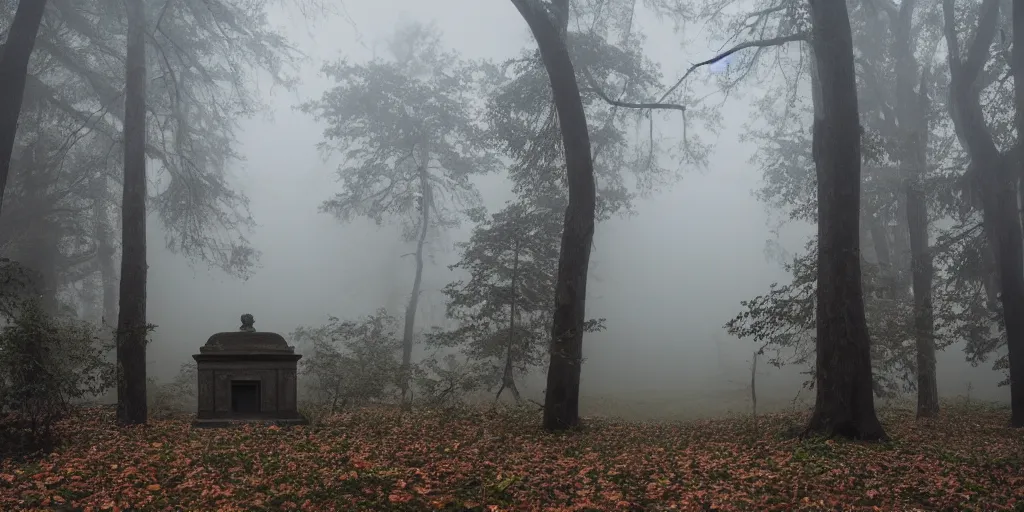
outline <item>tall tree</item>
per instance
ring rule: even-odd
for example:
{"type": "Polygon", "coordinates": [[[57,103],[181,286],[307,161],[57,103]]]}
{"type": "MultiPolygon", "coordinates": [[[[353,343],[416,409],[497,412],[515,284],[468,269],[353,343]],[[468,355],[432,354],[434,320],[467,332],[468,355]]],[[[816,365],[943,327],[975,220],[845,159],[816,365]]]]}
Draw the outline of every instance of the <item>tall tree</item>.
{"type": "Polygon", "coordinates": [[[146,286],[147,282],[146,233],[146,74],[145,40],[146,28],[145,10],[142,0],[127,0],[126,4],[128,28],[125,89],[124,140],[124,169],[122,211],[122,255],[117,338],[118,396],[117,419],[120,424],[143,424],[147,422],[146,363],[146,346],[148,331],[146,316],[146,286]]]}
{"type": "MultiPolygon", "coordinates": [[[[80,305],[89,318],[104,319],[113,328],[117,322],[118,258],[122,155],[113,149],[122,143],[126,13],[121,0],[49,0],[29,68],[22,111],[0,227],[0,243],[11,258],[32,263],[40,277],[56,286],[46,285],[45,303],[68,311],[80,305]]],[[[284,38],[268,28],[267,1],[210,0],[158,2],[147,28],[148,73],[155,77],[147,83],[147,157],[155,184],[148,206],[164,224],[167,249],[244,278],[253,272],[258,254],[245,240],[245,232],[252,224],[245,196],[232,189],[224,171],[240,159],[235,138],[238,117],[253,114],[262,107],[253,71],[272,77],[274,85],[295,83],[288,72],[296,53],[284,38]]],[[[18,1],[0,5],[0,23],[6,33],[13,20],[18,1]]],[[[317,0],[302,0],[302,8],[317,0]]]]}
{"type": "Polygon", "coordinates": [[[0,48],[0,211],[2,211],[3,199],[7,184],[25,87],[29,61],[46,7],[46,0],[20,0],[4,44],[0,48]]]}
{"type": "Polygon", "coordinates": [[[562,136],[568,180],[568,205],[565,212],[556,284],[550,356],[544,407],[544,427],[549,430],[562,430],[574,427],[579,424],[579,389],[582,359],[582,340],[585,327],[585,302],[590,254],[593,240],[596,205],[594,171],[587,122],[573,65],[565,40],[569,14],[569,0],[555,0],[549,4],[538,0],[512,0],[534,35],[550,81],[562,136]]]}
{"type": "MultiPolygon", "coordinates": [[[[430,333],[427,339],[428,344],[441,347],[458,347],[470,362],[469,368],[477,373],[469,376],[490,390],[497,386],[496,401],[506,389],[518,401],[521,397],[515,380],[543,363],[550,340],[552,305],[559,254],[558,243],[561,236],[562,222],[558,215],[566,202],[560,197],[545,197],[536,201],[518,200],[486,219],[479,218],[468,242],[460,243],[461,259],[450,268],[468,271],[468,279],[451,283],[443,290],[448,299],[448,316],[460,323],[455,329],[430,333]]],[[[587,332],[600,329],[600,320],[587,321],[587,332]]],[[[475,217],[484,215],[481,207],[475,217]]]]}
{"type": "Polygon", "coordinates": [[[1000,0],[984,0],[978,8],[977,23],[972,40],[962,54],[958,33],[955,0],[942,0],[950,79],[951,114],[958,137],[970,157],[970,165],[967,174],[971,192],[980,204],[984,232],[996,263],[1003,324],[1009,356],[1008,360],[1011,401],[1011,426],[1024,428],[1024,263],[1024,243],[1022,239],[1020,210],[1018,198],[1019,165],[1013,152],[1001,151],[986,120],[981,101],[980,76],[991,58],[990,49],[998,30],[1000,0]]]}
{"type": "MultiPolygon", "coordinates": [[[[934,354],[939,337],[932,321],[933,254],[950,251],[941,244],[931,247],[928,240],[929,206],[944,209],[934,214],[948,215],[948,189],[956,180],[957,153],[944,118],[943,73],[933,73],[936,46],[941,40],[941,23],[936,23],[936,6],[908,1],[849,2],[856,57],[860,119],[864,129],[860,232],[863,293],[869,326],[876,396],[917,390],[923,416],[937,412],[934,354]],[[936,107],[928,97],[929,89],[938,89],[936,107]]],[[[760,121],[749,131],[759,147],[754,161],[762,167],[766,182],[757,195],[784,216],[779,224],[790,221],[815,222],[818,199],[809,138],[803,120],[813,116],[813,98],[805,99],[802,90],[810,74],[804,52],[796,56],[778,45],[803,40],[808,11],[806,1],[771,1],[752,6],[750,10],[723,14],[722,0],[706,0],[700,12],[728,31],[727,37],[757,37],[737,44],[710,60],[733,57],[726,72],[715,76],[727,90],[752,79],[769,84],[758,104],[760,121]]],[[[794,275],[792,284],[772,287],[771,292],[743,303],[745,310],[726,325],[730,332],[779,350],[773,364],[814,362],[816,244],[785,266],[794,275]]],[[[960,340],[949,329],[941,337],[943,344],[960,340]]],[[[943,314],[958,309],[942,303],[943,314]]],[[[971,316],[957,313],[956,322],[971,316]]],[[[938,273],[943,282],[952,274],[938,273]]]]}
{"type": "MultiPolygon", "coordinates": [[[[232,188],[226,175],[229,167],[244,158],[236,150],[237,119],[256,113],[262,107],[253,73],[262,72],[276,85],[290,86],[296,82],[290,72],[298,54],[285,38],[268,27],[267,1],[211,0],[202,2],[180,1],[159,2],[145,33],[149,56],[147,70],[153,78],[147,85],[147,156],[157,166],[151,208],[165,226],[166,246],[170,250],[244,278],[253,272],[259,253],[250,246],[244,235],[255,224],[247,209],[247,197],[232,188]]],[[[81,132],[108,143],[104,150],[120,141],[124,113],[121,102],[127,23],[123,3],[104,0],[51,0],[36,48],[46,66],[30,74],[28,89],[35,99],[84,127],[81,132]]],[[[120,170],[120,158],[111,158],[96,170],[120,170]]]]}
{"type": "MultiPolygon", "coordinates": [[[[1016,294],[1011,297],[1004,297],[1004,314],[1006,318],[1006,330],[1008,338],[1011,332],[1020,338],[1013,344],[1007,343],[1010,348],[1009,363],[1013,426],[1024,427],[1024,318],[1020,317],[1024,312],[1024,274],[1015,274],[1012,279],[1016,285],[1016,294]],[[1011,311],[1019,317],[1011,318],[1011,311]],[[1010,326],[1011,321],[1015,326],[1010,326]]],[[[1015,150],[1017,155],[1018,195],[1022,186],[1020,179],[1024,179],[1024,0],[1014,0],[1012,6],[1012,32],[1013,36],[1011,61],[1011,69],[1014,80],[1015,125],[1017,137],[1015,150]]],[[[1007,244],[1021,244],[1013,238],[1020,237],[1020,214],[1016,221],[1009,224],[1018,231],[1011,234],[1007,244]]],[[[1023,248],[1005,252],[1003,257],[1012,257],[1016,255],[1020,264],[1023,248]]],[[[1023,263],[1015,266],[1019,271],[1022,267],[1023,263]]]]}
{"type": "Polygon", "coordinates": [[[934,269],[928,235],[929,217],[924,179],[927,166],[928,109],[927,70],[918,78],[918,64],[914,57],[913,38],[911,22],[916,4],[915,0],[905,0],[896,16],[894,33],[897,75],[897,118],[901,133],[900,168],[903,174],[906,199],[906,212],[911,260],[912,287],[914,298],[914,334],[916,349],[917,399],[917,416],[932,417],[938,415],[939,407],[936,368],[936,353],[932,292],[934,269]],[[915,84],[920,84],[918,91],[914,91],[915,84]]]}
{"type": "Polygon", "coordinates": [[[405,315],[402,344],[403,356],[399,381],[403,402],[407,404],[415,324],[429,233],[459,223],[460,209],[479,204],[479,195],[469,176],[494,171],[499,163],[486,145],[469,97],[476,65],[462,61],[456,54],[443,51],[435,27],[413,24],[399,28],[391,42],[392,60],[377,58],[361,66],[340,62],[325,65],[322,71],[337,83],[318,100],[305,103],[299,108],[328,124],[319,147],[324,150],[342,149],[344,160],[338,171],[344,190],[323,204],[321,209],[345,221],[355,217],[366,217],[380,224],[387,218],[397,218],[403,225],[406,239],[415,243],[415,273],[405,315]]]}
{"type": "Polygon", "coordinates": [[[852,35],[847,8],[844,3],[825,0],[810,0],[812,45],[816,67],[819,108],[815,109],[813,152],[818,185],[818,274],[816,296],[816,402],[806,430],[866,440],[884,439],[886,435],[876,415],[873,399],[870,341],[865,314],[861,278],[860,244],[861,130],[859,118],[852,35]]]}
{"type": "MultiPolygon", "coordinates": [[[[929,100],[927,87],[930,77],[928,69],[921,70],[915,52],[922,30],[915,34],[913,20],[918,6],[916,0],[904,0],[899,6],[887,0],[876,3],[888,19],[891,60],[894,94],[875,90],[876,96],[894,96],[894,116],[884,118],[883,134],[894,141],[894,158],[898,163],[898,181],[902,192],[895,199],[896,210],[905,218],[896,223],[901,227],[898,240],[908,240],[901,244],[910,255],[909,270],[913,295],[913,315],[912,330],[915,343],[918,416],[925,417],[935,416],[939,411],[935,355],[936,351],[932,299],[934,268],[929,241],[928,189],[926,190],[929,100]]],[[[876,253],[885,255],[885,236],[876,234],[885,227],[875,217],[870,221],[876,253]]],[[[866,87],[879,87],[878,70],[871,69],[867,71],[866,87]]],[[[894,280],[896,295],[904,294],[905,286],[897,276],[894,280]]],[[[878,20],[877,11],[868,14],[878,20]]],[[[868,46],[871,42],[866,40],[861,46],[868,46]]],[[[885,62],[878,57],[875,62],[885,62]]]]}
{"type": "MultiPolygon", "coordinates": [[[[572,9],[565,37],[567,48],[574,66],[589,129],[595,178],[597,223],[612,216],[632,213],[632,198],[674,181],[680,168],[664,166],[660,158],[666,148],[658,132],[654,110],[671,110],[672,124],[678,127],[678,118],[688,103],[682,90],[677,88],[664,95],[658,66],[643,55],[644,35],[631,24],[635,7],[627,2],[606,2],[602,0],[585,0],[570,3],[572,9]],[[665,103],[664,97],[679,97],[682,104],[665,103]],[[663,101],[648,101],[658,93],[663,101]]],[[[523,200],[533,201],[554,195],[566,198],[567,176],[561,170],[565,164],[558,117],[545,64],[537,48],[528,48],[494,68],[488,77],[494,84],[487,102],[486,116],[489,138],[512,160],[509,170],[514,192],[523,200]]],[[[704,164],[707,146],[691,132],[680,145],[683,162],[704,164]]],[[[684,128],[703,116],[699,109],[681,116],[684,128]]],[[[714,128],[710,119],[705,119],[704,127],[714,128]]]]}

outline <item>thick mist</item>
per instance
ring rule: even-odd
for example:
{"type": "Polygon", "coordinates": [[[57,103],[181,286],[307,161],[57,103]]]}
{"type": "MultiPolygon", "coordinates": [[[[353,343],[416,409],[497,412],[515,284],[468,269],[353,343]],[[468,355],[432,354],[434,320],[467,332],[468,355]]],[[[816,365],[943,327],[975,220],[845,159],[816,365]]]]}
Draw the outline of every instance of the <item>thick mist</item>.
{"type": "MultiPolygon", "coordinates": [[[[404,309],[413,275],[410,244],[401,241],[397,227],[362,221],[343,223],[317,209],[337,188],[334,159],[323,159],[317,148],[323,127],[293,106],[320,95],[327,83],[318,73],[322,62],[342,56],[357,62],[373,57],[399,21],[432,21],[441,29],[444,44],[469,58],[504,60],[530,42],[530,34],[509,2],[383,0],[375,2],[349,2],[334,16],[308,22],[287,8],[277,11],[274,20],[308,57],[303,64],[302,83],[295,92],[262,88],[270,112],[242,123],[240,152],[247,161],[232,172],[235,184],[249,197],[252,214],[258,225],[249,240],[262,252],[261,266],[246,283],[164,251],[159,221],[150,221],[148,319],[157,326],[149,346],[150,374],[157,379],[170,379],[212,333],[237,329],[241,313],[253,313],[257,328],[287,334],[299,326],[321,325],[331,316],[353,318],[383,307],[400,316],[404,309]]],[[[707,102],[722,102],[720,135],[707,137],[715,144],[703,168],[663,155],[665,166],[679,169],[681,180],[635,201],[635,213],[597,224],[587,305],[588,316],[607,318],[607,330],[585,336],[582,409],[588,414],[621,414],[644,418],[712,415],[749,408],[750,361],[755,343],[730,337],[721,326],[740,310],[740,302],[763,292],[771,282],[789,280],[779,260],[764,250],[769,239],[789,251],[799,250],[813,227],[790,225],[773,234],[770,212],[752,193],[761,179],[759,168],[749,161],[754,147],[738,137],[753,113],[749,99],[738,96],[723,97],[706,85],[707,102]]],[[[666,83],[674,82],[692,63],[709,57],[720,47],[707,34],[693,29],[682,42],[671,23],[641,11],[634,24],[647,35],[646,55],[661,66],[666,83]]],[[[440,288],[458,276],[446,267],[458,259],[452,244],[467,238],[471,225],[467,223],[431,240],[417,322],[419,332],[445,323],[445,302],[440,288]]],[[[975,368],[966,363],[958,345],[938,354],[938,384],[942,397],[970,393],[980,399],[1006,400],[1008,391],[995,385],[1003,377],[985,364],[975,368]]],[[[757,375],[760,408],[784,407],[800,393],[804,367],[773,368],[761,361],[757,375]]],[[[476,180],[488,209],[493,212],[511,197],[509,182],[498,175],[476,180]]],[[[682,137],[682,122],[666,115],[657,121],[663,137],[682,137]]],[[[543,389],[543,370],[535,373],[522,387],[527,396],[537,398],[543,389]]]]}

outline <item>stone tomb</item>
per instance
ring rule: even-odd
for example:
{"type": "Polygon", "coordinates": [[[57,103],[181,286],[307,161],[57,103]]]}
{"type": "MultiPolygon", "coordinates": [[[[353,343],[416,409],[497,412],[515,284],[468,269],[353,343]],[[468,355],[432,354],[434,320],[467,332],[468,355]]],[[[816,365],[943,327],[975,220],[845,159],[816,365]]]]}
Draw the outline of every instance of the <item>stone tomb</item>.
{"type": "Polygon", "coordinates": [[[247,314],[242,316],[242,326],[239,331],[215,333],[193,357],[197,363],[198,377],[198,411],[194,426],[217,427],[246,422],[271,422],[281,424],[307,424],[307,420],[297,411],[297,363],[301,356],[277,333],[255,331],[253,317],[247,314]]]}

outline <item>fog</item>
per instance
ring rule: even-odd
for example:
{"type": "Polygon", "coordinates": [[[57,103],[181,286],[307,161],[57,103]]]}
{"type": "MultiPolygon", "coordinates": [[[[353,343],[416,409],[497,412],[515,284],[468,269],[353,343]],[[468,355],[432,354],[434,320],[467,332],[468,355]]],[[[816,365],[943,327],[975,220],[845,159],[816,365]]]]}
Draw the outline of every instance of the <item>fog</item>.
{"type": "MultiPolygon", "coordinates": [[[[322,62],[343,56],[357,62],[371,58],[400,21],[433,21],[443,33],[444,44],[468,58],[502,60],[535,43],[515,8],[508,1],[450,0],[437,2],[382,0],[345,3],[344,14],[308,21],[291,9],[275,9],[272,19],[305,54],[301,84],[294,92],[260,86],[270,111],[242,123],[239,149],[247,161],[233,170],[232,179],[249,198],[257,227],[248,237],[263,254],[255,275],[243,282],[165,251],[160,222],[150,220],[148,320],[157,326],[148,349],[151,377],[170,379],[212,333],[237,329],[241,313],[253,313],[257,329],[289,334],[298,326],[320,325],[330,317],[355,318],[385,306],[393,315],[403,312],[414,273],[409,244],[402,242],[397,227],[362,221],[342,223],[317,208],[339,188],[335,172],[337,161],[323,158],[316,148],[324,127],[293,107],[303,101],[319,97],[329,84],[318,72],[322,62]]],[[[733,95],[723,102],[721,133],[706,137],[714,145],[705,167],[683,164],[664,154],[665,165],[679,169],[681,179],[635,201],[635,214],[600,223],[596,231],[587,304],[588,316],[606,318],[607,330],[585,336],[582,403],[584,414],[624,414],[639,417],[669,417],[717,414],[749,408],[750,361],[755,342],[733,338],[721,327],[740,310],[740,302],[764,292],[770,283],[790,281],[779,260],[765,254],[769,239],[794,252],[800,249],[814,227],[791,224],[774,234],[769,209],[752,194],[762,179],[760,169],[749,161],[755,147],[738,136],[752,115],[750,97],[733,95]]],[[[698,28],[677,34],[672,23],[641,10],[634,24],[647,35],[646,55],[661,66],[666,83],[674,82],[692,63],[709,57],[721,46],[698,28]]],[[[440,288],[459,276],[446,267],[459,259],[452,244],[467,238],[472,224],[468,222],[431,240],[416,330],[445,323],[445,301],[440,288]]],[[[1004,377],[984,363],[975,368],[966,363],[960,345],[938,353],[939,394],[948,397],[968,392],[981,399],[1006,400],[1009,392],[995,384],[1004,377]]],[[[757,373],[758,399],[766,407],[784,407],[797,396],[805,377],[799,367],[773,368],[762,362],[757,373]]],[[[493,213],[512,197],[510,182],[500,175],[477,179],[487,209],[493,213]]],[[[543,367],[522,385],[525,395],[536,398],[543,390],[543,367]]],[[[683,136],[667,115],[657,121],[664,138],[683,136]]],[[[723,101],[708,84],[709,102],[723,101]]]]}

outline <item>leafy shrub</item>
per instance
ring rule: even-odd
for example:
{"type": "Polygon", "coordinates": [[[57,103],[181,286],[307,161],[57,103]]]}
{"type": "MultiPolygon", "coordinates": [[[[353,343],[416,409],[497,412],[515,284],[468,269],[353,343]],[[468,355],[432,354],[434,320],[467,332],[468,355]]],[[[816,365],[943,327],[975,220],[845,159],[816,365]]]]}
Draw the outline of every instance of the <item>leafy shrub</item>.
{"type": "Polygon", "coordinates": [[[150,416],[157,419],[165,419],[189,413],[194,411],[197,403],[198,379],[196,362],[182,364],[178,374],[169,382],[159,383],[151,378],[147,386],[148,396],[148,407],[150,416]]]}
{"type": "Polygon", "coordinates": [[[448,407],[463,403],[465,396],[469,393],[485,388],[490,389],[486,377],[493,374],[480,367],[485,364],[477,362],[461,361],[453,354],[447,354],[440,361],[435,357],[428,358],[415,367],[414,374],[416,388],[421,394],[416,401],[427,407],[448,407]]]}
{"type": "Polygon", "coordinates": [[[396,354],[401,348],[401,341],[398,335],[400,325],[397,319],[381,309],[374,314],[355,321],[344,321],[332,316],[327,324],[314,328],[300,327],[291,336],[296,343],[306,348],[306,354],[300,362],[300,368],[304,375],[305,389],[314,403],[320,404],[331,413],[350,405],[363,405],[374,402],[392,401],[397,393],[396,381],[401,367],[396,354]]]}
{"type": "Polygon", "coordinates": [[[47,315],[37,301],[29,300],[7,311],[8,324],[0,330],[0,447],[0,456],[21,455],[52,448],[56,441],[53,428],[56,422],[67,415],[75,403],[100,394],[112,387],[114,380],[114,367],[104,355],[111,347],[104,346],[92,325],[72,319],[47,315]]]}

